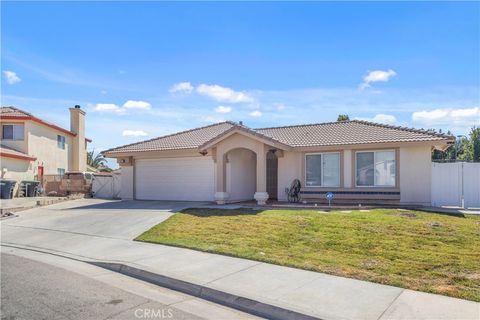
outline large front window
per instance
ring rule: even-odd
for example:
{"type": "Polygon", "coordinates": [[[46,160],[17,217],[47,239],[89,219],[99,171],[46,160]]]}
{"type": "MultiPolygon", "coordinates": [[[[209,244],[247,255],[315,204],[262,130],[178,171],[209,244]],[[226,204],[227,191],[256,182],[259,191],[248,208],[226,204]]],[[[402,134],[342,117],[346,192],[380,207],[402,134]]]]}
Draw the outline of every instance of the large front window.
{"type": "Polygon", "coordinates": [[[338,152],[334,153],[307,154],[305,157],[305,186],[337,187],[341,186],[340,185],[340,154],[338,152]]]}
{"type": "Polygon", "coordinates": [[[24,140],[24,125],[22,124],[5,124],[3,125],[2,126],[2,139],[7,140],[24,140]]]}
{"type": "Polygon", "coordinates": [[[396,172],[395,150],[387,150],[385,151],[368,151],[356,152],[356,186],[366,186],[391,187],[395,186],[396,172]]]}

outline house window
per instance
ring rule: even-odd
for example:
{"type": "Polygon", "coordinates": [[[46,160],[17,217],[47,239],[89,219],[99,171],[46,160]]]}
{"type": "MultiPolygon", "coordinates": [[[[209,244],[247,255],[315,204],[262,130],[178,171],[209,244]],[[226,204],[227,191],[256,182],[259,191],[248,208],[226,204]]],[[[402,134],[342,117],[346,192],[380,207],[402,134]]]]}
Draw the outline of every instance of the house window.
{"type": "Polygon", "coordinates": [[[394,187],[396,183],[396,169],[395,150],[383,150],[381,151],[376,151],[356,152],[356,186],[385,187],[394,187]]]}
{"type": "Polygon", "coordinates": [[[315,186],[330,187],[340,187],[340,155],[337,151],[337,153],[331,153],[309,154],[305,155],[305,185],[311,187],[315,186]]]}
{"type": "Polygon", "coordinates": [[[24,125],[22,124],[4,124],[6,125],[2,125],[2,139],[7,140],[24,140],[24,125]]]}
{"type": "Polygon", "coordinates": [[[65,173],[65,169],[63,168],[57,168],[57,174],[61,176],[63,176],[65,173]]]}
{"type": "Polygon", "coordinates": [[[59,135],[57,135],[57,144],[58,148],[63,149],[65,149],[65,136],[59,135]]]}

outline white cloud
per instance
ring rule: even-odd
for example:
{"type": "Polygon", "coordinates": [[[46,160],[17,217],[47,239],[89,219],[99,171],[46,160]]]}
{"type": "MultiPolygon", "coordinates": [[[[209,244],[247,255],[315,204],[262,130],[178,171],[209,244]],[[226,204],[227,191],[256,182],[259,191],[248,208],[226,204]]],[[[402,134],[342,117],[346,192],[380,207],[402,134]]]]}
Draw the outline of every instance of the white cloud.
{"type": "Polygon", "coordinates": [[[129,109],[146,110],[150,110],[151,108],[151,104],[147,102],[144,101],[128,100],[121,106],[111,103],[100,103],[95,105],[94,110],[99,112],[120,114],[121,115],[126,114],[129,109]]]}
{"type": "Polygon", "coordinates": [[[14,84],[20,82],[21,80],[15,72],[6,70],[4,71],[3,71],[5,79],[8,84],[14,84]]]}
{"type": "Polygon", "coordinates": [[[262,112],[258,111],[260,110],[256,110],[251,112],[248,114],[252,117],[257,118],[262,116],[262,112]]]}
{"type": "Polygon", "coordinates": [[[378,123],[391,124],[395,123],[397,119],[396,118],[395,116],[386,114],[378,114],[371,118],[356,118],[354,119],[369,121],[378,123]]]}
{"type": "Polygon", "coordinates": [[[127,109],[133,109],[150,110],[151,108],[151,104],[145,101],[128,100],[128,101],[123,104],[123,107],[127,109]]]}
{"type": "Polygon", "coordinates": [[[223,122],[226,121],[222,118],[221,118],[214,116],[207,116],[202,119],[206,122],[215,123],[223,122]]]}
{"type": "Polygon", "coordinates": [[[148,135],[145,131],[141,130],[125,130],[122,132],[122,136],[126,137],[129,136],[133,137],[146,136],[148,135]]]}
{"type": "Polygon", "coordinates": [[[100,92],[102,95],[106,95],[108,92],[106,90],[102,90],[100,92]]]}
{"type": "Polygon", "coordinates": [[[437,124],[452,124],[450,123],[467,125],[472,124],[478,124],[480,121],[480,107],[473,107],[475,108],[455,109],[436,109],[429,111],[420,111],[412,113],[412,121],[429,125],[437,124]]]}
{"type": "Polygon", "coordinates": [[[230,113],[233,109],[229,106],[219,106],[214,110],[218,113],[230,113]]]}
{"type": "Polygon", "coordinates": [[[370,84],[376,82],[385,82],[389,81],[389,79],[397,74],[394,70],[390,69],[386,71],[381,70],[377,70],[368,72],[368,74],[363,77],[363,83],[360,84],[359,88],[362,90],[368,87],[370,87],[370,84]]]}
{"type": "Polygon", "coordinates": [[[214,85],[200,84],[196,89],[198,93],[209,97],[219,101],[234,103],[241,103],[239,102],[249,103],[254,101],[253,97],[244,92],[238,92],[226,87],[222,87],[218,85],[214,85]]]}
{"type": "Polygon", "coordinates": [[[125,109],[122,108],[115,104],[109,103],[98,103],[100,104],[96,104],[94,110],[99,112],[112,113],[123,114],[125,113],[125,109]]]}
{"type": "Polygon", "coordinates": [[[186,93],[190,94],[193,90],[194,88],[190,82],[181,82],[173,85],[169,90],[170,93],[178,93],[176,92],[186,93]]]}

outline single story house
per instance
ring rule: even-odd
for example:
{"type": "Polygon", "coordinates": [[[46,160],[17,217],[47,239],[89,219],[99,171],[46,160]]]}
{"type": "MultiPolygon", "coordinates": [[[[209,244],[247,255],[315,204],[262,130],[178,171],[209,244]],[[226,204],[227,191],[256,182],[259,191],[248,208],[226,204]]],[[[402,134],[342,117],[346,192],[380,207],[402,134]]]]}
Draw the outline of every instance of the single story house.
{"type": "Polygon", "coordinates": [[[121,195],[123,199],[215,201],[220,204],[255,199],[260,205],[269,199],[288,200],[284,190],[297,178],[302,182],[301,195],[304,200],[323,201],[326,192],[330,191],[334,193],[336,201],[391,203],[430,205],[431,191],[431,149],[446,150],[454,141],[454,137],[422,130],[381,124],[364,121],[348,121],[254,129],[240,123],[223,122],[103,151],[105,157],[116,158],[122,169],[122,186],[121,195]]]}

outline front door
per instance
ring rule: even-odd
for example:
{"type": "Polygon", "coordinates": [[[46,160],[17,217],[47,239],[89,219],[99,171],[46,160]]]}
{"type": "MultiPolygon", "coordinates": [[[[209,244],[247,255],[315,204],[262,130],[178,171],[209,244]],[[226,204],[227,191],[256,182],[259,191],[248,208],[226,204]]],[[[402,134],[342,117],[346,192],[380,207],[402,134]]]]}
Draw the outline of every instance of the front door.
{"type": "Polygon", "coordinates": [[[277,200],[278,194],[278,159],[274,151],[269,151],[267,154],[266,172],[267,178],[266,176],[267,192],[270,198],[268,199],[277,200]]]}

